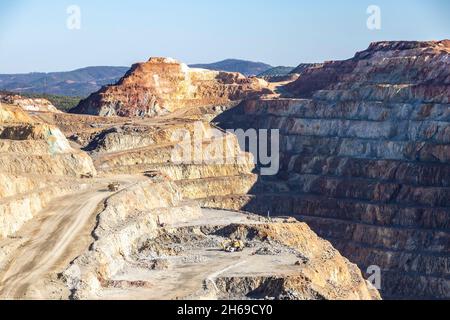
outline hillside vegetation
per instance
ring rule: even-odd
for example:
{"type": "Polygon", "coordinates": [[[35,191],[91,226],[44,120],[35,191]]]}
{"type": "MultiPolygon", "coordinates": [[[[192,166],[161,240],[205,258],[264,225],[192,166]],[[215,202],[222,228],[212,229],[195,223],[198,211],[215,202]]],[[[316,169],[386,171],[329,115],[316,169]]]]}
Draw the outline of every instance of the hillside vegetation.
{"type": "Polygon", "coordinates": [[[38,73],[16,74],[0,74],[0,90],[4,90],[22,94],[27,93],[36,93],[41,94],[43,93],[51,95],[79,97],[80,96],[87,96],[92,93],[98,91],[102,86],[115,83],[124,75],[129,68],[127,67],[107,67],[89,67],[66,72],[38,73]]]}
{"type": "Polygon", "coordinates": [[[243,74],[247,76],[257,75],[272,68],[272,66],[264,63],[235,59],[229,59],[217,62],[208,64],[194,64],[189,67],[196,68],[200,68],[212,70],[232,72],[238,72],[243,74]]]}

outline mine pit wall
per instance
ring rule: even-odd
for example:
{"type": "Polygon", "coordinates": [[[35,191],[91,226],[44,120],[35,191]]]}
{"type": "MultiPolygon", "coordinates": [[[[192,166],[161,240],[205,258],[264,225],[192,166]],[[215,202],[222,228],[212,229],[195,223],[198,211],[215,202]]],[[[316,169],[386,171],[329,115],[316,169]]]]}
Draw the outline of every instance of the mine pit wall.
{"type": "Polygon", "coordinates": [[[3,238],[14,235],[22,227],[24,223],[32,219],[53,200],[58,196],[61,197],[87,188],[87,185],[59,185],[47,187],[24,194],[17,195],[12,199],[5,198],[0,201],[0,215],[1,219],[0,224],[0,239],[3,238]]]}
{"type": "Polygon", "coordinates": [[[99,299],[102,291],[118,272],[130,266],[135,266],[138,260],[139,249],[144,241],[157,237],[160,224],[189,221],[201,215],[201,209],[196,203],[183,200],[182,195],[173,182],[166,182],[154,183],[150,181],[141,182],[112,196],[105,201],[103,210],[98,214],[96,227],[92,234],[95,240],[88,251],[74,260],[63,273],[62,277],[71,290],[72,294],[71,298],[80,299],[99,299]]]}
{"type": "MultiPolygon", "coordinates": [[[[13,235],[22,227],[24,223],[32,219],[53,200],[58,197],[62,197],[69,194],[86,189],[89,185],[76,181],[76,176],[70,176],[71,170],[71,160],[74,160],[74,155],[67,156],[70,159],[49,156],[47,160],[43,159],[36,159],[32,157],[23,157],[20,159],[14,159],[11,157],[3,162],[4,154],[0,158],[0,167],[2,171],[0,175],[0,238],[8,237],[13,235]],[[56,172],[61,175],[52,175],[51,171],[56,172]]],[[[92,160],[89,166],[81,165],[81,168],[93,169],[92,160]]],[[[82,164],[85,160],[81,160],[78,164],[82,164]]],[[[86,171],[79,171],[83,173],[86,171]]]]}
{"type": "Polygon", "coordinates": [[[13,153],[5,152],[0,155],[1,180],[0,185],[0,238],[10,236],[19,230],[23,224],[34,217],[54,199],[87,188],[86,184],[74,181],[80,174],[96,172],[91,159],[86,155],[81,153],[53,154],[32,154],[32,148],[28,154],[13,153]]]}
{"type": "MultiPolygon", "coordinates": [[[[107,152],[100,148],[95,161],[98,171],[105,174],[141,174],[147,171],[157,171],[175,182],[185,198],[193,200],[232,194],[246,195],[257,180],[257,175],[253,172],[255,168],[253,157],[249,154],[241,151],[236,135],[222,132],[219,137],[211,137],[209,130],[214,128],[207,123],[188,122],[167,127],[155,133],[149,133],[157,143],[152,146],[145,146],[125,152],[107,152]],[[175,148],[187,144],[178,144],[170,140],[172,133],[181,129],[191,136],[192,140],[197,139],[202,142],[201,159],[191,159],[187,162],[177,163],[173,158],[175,148]],[[212,146],[221,146],[222,152],[208,152],[212,146]]],[[[129,146],[122,140],[118,140],[111,146],[113,150],[123,150],[129,146]]],[[[103,136],[103,141],[109,140],[110,133],[103,136]]]]}
{"type": "MultiPolygon", "coordinates": [[[[156,182],[149,180],[137,184],[118,193],[106,200],[97,217],[97,225],[93,233],[94,241],[89,250],[74,260],[61,275],[61,279],[70,287],[72,299],[100,299],[108,295],[108,290],[114,290],[116,285],[122,283],[119,279],[131,269],[139,266],[148,268],[148,257],[145,249],[150,241],[157,241],[158,237],[177,230],[161,228],[162,224],[170,225],[188,222],[202,216],[200,207],[196,201],[183,200],[182,190],[172,181],[156,182]]],[[[268,237],[280,243],[296,249],[307,257],[308,265],[297,275],[285,277],[266,277],[250,276],[240,279],[217,279],[219,291],[214,294],[223,294],[224,299],[230,295],[245,296],[253,290],[265,285],[268,294],[273,293],[275,297],[282,293],[270,291],[274,289],[285,291],[299,291],[305,299],[379,299],[378,292],[366,284],[358,268],[345,259],[327,242],[319,238],[304,224],[281,224],[262,225],[257,227],[238,225],[228,225],[224,231],[231,238],[233,233],[239,234],[248,232],[248,236],[257,237],[262,241],[268,237]],[[281,284],[282,288],[276,287],[277,283],[281,284]],[[232,286],[225,289],[225,285],[232,286]]],[[[143,281],[139,285],[144,287],[148,285],[143,281]]]]}
{"type": "Polygon", "coordinates": [[[210,126],[208,122],[201,121],[195,122],[191,122],[176,124],[164,127],[138,127],[140,126],[127,127],[126,124],[123,128],[117,127],[113,127],[109,129],[103,130],[98,133],[92,138],[84,150],[96,153],[111,153],[136,149],[165,144],[170,144],[177,137],[187,133],[194,133],[195,130],[206,133],[210,126]]]}
{"type": "Polygon", "coordinates": [[[300,252],[306,262],[305,268],[299,274],[293,273],[282,276],[277,276],[275,271],[273,275],[265,275],[261,273],[246,276],[245,274],[238,277],[224,275],[215,280],[219,291],[223,293],[225,299],[231,299],[241,296],[263,299],[267,297],[275,297],[279,299],[312,300],[340,300],[379,299],[379,293],[366,283],[357,266],[341,256],[331,245],[328,241],[323,240],[313,233],[305,223],[273,223],[257,225],[229,225],[220,230],[221,234],[228,238],[238,237],[249,241],[257,239],[263,242],[270,238],[272,242],[287,246],[300,252]]]}
{"type": "Polygon", "coordinates": [[[247,195],[225,195],[202,199],[202,206],[245,210],[262,214],[283,215],[293,215],[308,223],[313,230],[333,243],[336,248],[364,271],[373,264],[382,267],[382,292],[385,298],[429,298],[450,299],[450,187],[450,109],[447,103],[395,103],[294,99],[248,101],[216,118],[224,129],[244,128],[280,129],[281,168],[275,182],[260,178],[247,195]]]}
{"type": "Polygon", "coordinates": [[[95,175],[96,171],[91,158],[83,152],[73,149],[67,140],[58,128],[37,121],[21,109],[15,106],[0,104],[0,238],[14,235],[24,224],[35,216],[54,199],[86,188],[87,185],[76,180],[83,174],[90,174],[95,175]]]}

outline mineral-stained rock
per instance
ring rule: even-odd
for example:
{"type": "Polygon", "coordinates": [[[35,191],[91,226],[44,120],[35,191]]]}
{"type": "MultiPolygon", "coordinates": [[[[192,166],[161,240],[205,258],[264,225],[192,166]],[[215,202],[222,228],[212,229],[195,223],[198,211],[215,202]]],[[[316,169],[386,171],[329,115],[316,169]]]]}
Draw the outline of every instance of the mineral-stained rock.
{"type": "MultiPolygon", "coordinates": [[[[230,298],[231,292],[224,292],[221,287],[222,280],[231,286],[239,286],[239,280],[217,278],[217,289],[210,281],[211,274],[229,265],[228,256],[217,250],[220,246],[214,234],[203,234],[200,230],[213,232],[220,226],[227,226],[231,221],[227,217],[230,213],[217,213],[218,227],[209,215],[202,213],[200,206],[206,199],[233,194],[245,195],[257,181],[251,156],[243,154],[234,135],[223,132],[218,136],[211,136],[208,132],[215,128],[206,121],[191,120],[187,117],[180,116],[175,119],[163,117],[144,121],[149,126],[131,120],[126,125],[115,123],[106,124],[87,144],[100,174],[110,176],[117,174],[141,175],[145,172],[151,172],[148,179],[122,191],[107,200],[97,218],[98,223],[93,232],[94,242],[89,249],[79,255],[62,273],[61,279],[71,288],[72,298],[130,297],[131,289],[140,291],[139,298],[230,298]],[[223,155],[234,161],[227,163],[175,163],[171,157],[176,142],[171,141],[172,134],[180,129],[203,142],[206,151],[208,145],[221,142],[227,151],[223,155]],[[193,280],[178,282],[160,280],[161,275],[183,279],[185,272],[195,274],[193,280]],[[176,236],[179,224],[196,226],[196,229],[183,233],[184,244],[176,236]],[[205,239],[206,246],[191,252],[194,240],[205,239]],[[155,266],[154,261],[168,261],[168,268],[155,266]],[[216,255],[214,261],[217,266],[211,266],[211,255],[216,255]],[[236,162],[242,156],[244,162],[236,162]]],[[[297,223],[293,227],[278,225],[273,226],[281,235],[272,232],[274,241],[280,241],[272,251],[278,252],[277,246],[287,246],[287,250],[300,251],[290,255],[285,267],[287,271],[273,272],[273,268],[252,271],[252,265],[265,266],[265,259],[273,259],[273,256],[255,258],[257,263],[251,261],[232,274],[255,284],[257,290],[261,273],[266,278],[274,277],[285,282],[284,291],[273,292],[273,297],[299,299],[378,299],[379,295],[362,277],[359,270],[336,252],[329,243],[319,239],[306,225],[297,223]],[[304,255],[308,255],[312,264],[299,266],[294,265],[304,255]],[[289,234],[300,243],[283,243],[282,236],[289,234]],[[323,251],[334,252],[331,256],[324,257],[323,251]]],[[[62,115],[52,119],[62,123],[67,131],[81,136],[80,126],[75,123],[71,129],[62,115]]],[[[240,291],[239,298],[253,297],[250,291],[240,291]]],[[[271,249],[272,244],[261,241],[261,246],[271,249]]],[[[254,257],[250,248],[244,255],[254,257]]],[[[241,224],[249,222],[244,215],[241,224]]],[[[106,118],[96,118],[95,121],[102,121],[106,118]]],[[[272,228],[268,221],[266,229],[272,228]]]]}
{"type": "Polygon", "coordinates": [[[450,239],[450,40],[431,42],[377,42],[350,60],[327,62],[321,67],[306,69],[298,79],[284,87],[295,99],[256,99],[247,101],[217,118],[224,128],[280,129],[281,170],[276,180],[261,179],[245,197],[228,195],[204,200],[204,205],[226,208],[243,209],[255,212],[298,216],[320,235],[329,240],[346,256],[365,270],[374,264],[382,268],[382,292],[386,298],[450,298],[450,272],[448,267],[450,239]]]}
{"type": "MultiPolygon", "coordinates": [[[[276,222],[269,224],[262,224],[246,226],[240,225],[232,225],[225,228],[225,235],[229,233],[242,239],[256,239],[271,243],[278,243],[298,252],[298,257],[302,259],[293,264],[300,267],[301,273],[285,277],[250,277],[222,278],[218,285],[224,287],[222,290],[229,295],[243,289],[255,296],[272,297],[279,299],[299,299],[303,300],[320,299],[332,300],[347,299],[379,299],[378,292],[364,281],[361,281],[360,272],[354,265],[340,255],[338,251],[331,247],[330,243],[319,238],[312,232],[306,224],[295,222],[283,223],[276,222]]],[[[279,256],[280,252],[270,253],[270,248],[268,255],[279,256]]]]}
{"type": "Polygon", "coordinates": [[[300,97],[308,98],[314,95],[315,99],[353,101],[377,101],[431,103],[441,103],[445,104],[450,102],[449,82],[450,50],[450,40],[418,42],[375,42],[367,50],[357,53],[354,58],[343,61],[333,61],[325,63],[322,67],[306,69],[298,80],[288,85],[286,89],[300,97]]]}
{"type": "Polygon", "coordinates": [[[45,99],[39,98],[25,98],[19,95],[11,94],[5,95],[0,95],[0,102],[11,105],[15,105],[21,107],[24,111],[29,111],[50,112],[59,113],[61,112],[49,101],[45,99]]]}
{"type": "Polygon", "coordinates": [[[265,81],[257,78],[248,78],[238,73],[221,72],[198,69],[192,69],[181,63],[169,58],[151,58],[148,62],[135,64],[121,80],[115,85],[105,87],[82,102],[70,112],[97,115],[110,116],[114,115],[121,116],[151,116],[169,113],[181,108],[208,106],[220,106],[233,104],[243,99],[257,96],[263,93],[270,92],[265,81]]]}
{"type": "MultiPolygon", "coordinates": [[[[241,151],[236,135],[218,130],[210,121],[212,116],[245,99],[254,99],[266,93],[275,94],[266,81],[233,73],[193,69],[171,59],[153,58],[147,62],[135,65],[116,85],[108,86],[81,102],[74,112],[88,115],[59,114],[46,100],[28,100],[13,95],[3,99],[0,112],[0,298],[109,298],[172,299],[187,298],[380,299],[379,294],[363,277],[360,270],[324,240],[320,239],[307,225],[292,219],[273,220],[239,212],[209,210],[201,206],[237,209],[255,203],[246,196],[259,189],[274,193],[291,189],[306,193],[324,191],[333,196],[351,193],[356,188],[337,179],[329,182],[316,171],[301,177],[302,160],[288,162],[296,171],[288,185],[277,182],[261,186],[251,155],[241,151]],[[179,163],[174,158],[174,150],[193,143],[200,150],[199,157],[179,163]],[[241,252],[230,253],[220,249],[221,242],[238,236],[249,245],[241,252]],[[173,140],[174,132],[193,139],[186,142],[173,140]],[[76,144],[68,141],[63,132],[88,152],[78,150],[76,144]],[[152,119],[124,118],[156,116],[152,119]],[[111,184],[119,187],[115,191],[108,188],[111,184]],[[123,117],[95,117],[90,115],[123,117]]],[[[387,176],[383,184],[357,185],[357,195],[362,198],[383,200],[398,197],[402,203],[419,199],[425,204],[447,204],[448,199],[441,189],[448,186],[427,177],[428,169],[439,176],[446,177],[445,169],[401,168],[387,176]],[[439,192],[429,192],[422,198],[410,188],[403,188],[389,180],[397,174],[406,181],[409,170],[418,173],[418,181],[433,185],[439,192]]],[[[407,134],[427,137],[431,142],[446,143],[446,132],[432,126],[411,128],[407,134]]],[[[331,161],[328,170],[375,171],[381,164],[349,163],[346,167],[331,161]]],[[[336,122],[327,127],[339,136],[362,136],[361,127],[351,129],[346,122],[336,122]]],[[[288,123],[286,136],[312,132],[324,133],[313,125],[293,121],[288,123]]],[[[284,201],[268,196],[264,203],[290,210],[289,215],[296,213],[291,199],[284,201]]],[[[397,133],[392,126],[383,126],[366,136],[382,134],[387,138],[397,133]]],[[[437,233],[432,250],[438,250],[447,239],[445,234],[437,233]]],[[[361,229],[356,228],[352,239],[363,242],[367,237],[361,229]]],[[[415,249],[403,235],[396,246],[415,249]]],[[[427,243],[427,237],[420,233],[416,246],[422,249],[427,243]]],[[[387,232],[386,245],[392,244],[397,234],[387,232]]],[[[367,235],[379,240],[382,234],[374,228],[367,235]]],[[[440,160],[445,161],[445,150],[435,150],[440,160]]],[[[424,257],[420,265],[425,268],[428,261],[424,257]]],[[[426,223],[443,223],[439,218],[426,223]]],[[[378,215],[373,209],[373,219],[378,215]]]]}

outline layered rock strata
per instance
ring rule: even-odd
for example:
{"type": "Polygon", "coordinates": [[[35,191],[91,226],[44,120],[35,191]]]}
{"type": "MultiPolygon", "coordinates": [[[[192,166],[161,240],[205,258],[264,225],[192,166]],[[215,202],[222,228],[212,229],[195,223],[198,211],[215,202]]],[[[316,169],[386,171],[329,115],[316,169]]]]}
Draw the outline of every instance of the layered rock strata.
{"type": "Polygon", "coordinates": [[[166,124],[155,131],[153,127],[136,129],[124,128],[124,132],[129,133],[118,134],[116,129],[112,130],[106,130],[93,139],[90,145],[96,166],[103,174],[141,174],[147,171],[159,172],[174,180],[182,191],[184,196],[193,200],[234,193],[245,195],[252,188],[258,177],[253,171],[255,167],[252,156],[241,151],[236,136],[217,130],[207,122],[189,121],[185,120],[166,124]],[[184,149],[191,150],[186,159],[177,157],[184,149]],[[172,139],[182,133],[183,139],[172,139]],[[184,141],[187,136],[188,140],[184,141]]]}
{"type": "Polygon", "coordinates": [[[274,224],[261,218],[227,212],[206,212],[200,208],[204,200],[236,194],[245,196],[257,181],[252,157],[241,150],[236,137],[214,128],[210,123],[180,118],[165,117],[143,123],[137,122],[107,128],[92,138],[87,145],[100,175],[111,177],[118,174],[139,175],[146,173],[149,180],[122,191],[107,200],[97,218],[98,223],[93,233],[94,241],[88,250],[77,258],[62,274],[62,280],[71,288],[72,298],[81,299],[90,298],[183,299],[277,298],[290,299],[380,299],[377,291],[363,279],[359,270],[324,241],[319,239],[306,225],[293,222],[274,224]],[[203,142],[201,162],[177,163],[173,157],[173,152],[182,142],[172,139],[181,129],[184,135],[203,142]],[[238,257],[216,250],[222,241],[238,235],[250,246],[238,257]],[[207,150],[214,145],[222,145],[223,153],[208,154],[207,150]],[[130,288],[136,295],[130,297],[130,288]],[[231,270],[222,274],[221,269],[231,270]]]}
{"type": "Polygon", "coordinates": [[[374,264],[382,268],[382,292],[385,298],[429,298],[450,299],[450,275],[448,267],[450,256],[450,183],[450,41],[435,42],[382,42],[372,44],[368,49],[345,61],[327,62],[321,67],[304,70],[300,78],[283,88],[296,99],[262,99],[245,102],[218,118],[224,128],[251,128],[280,129],[282,162],[280,173],[275,179],[260,179],[247,196],[231,196],[207,200],[205,204],[209,206],[242,208],[255,212],[286,215],[293,214],[305,221],[321,236],[332,241],[342,254],[358,264],[363,271],[374,264]]]}
{"type": "Polygon", "coordinates": [[[86,153],[73,149],[59,129],[33,119],[19,107],[1,104],[0,109],[0,226],[0,238],[12,235],[27,221],[31,219],[55,196],[70,192],[82,186],[81,184],[73,184],[73,180],[84,174],[94,175],[96,171],[91,158],[86,153]]]}
{"type": "Polygon", "coordinates": [[[298,299],[379,299],[379,293],[366,283],[357,267],[344,258],[327,242],[318,238],[305,224],[291,222],[263,223],[260,218],[222,212],[217,214],[203,212],[195,202],[183,200],[182,192],[169,180],[159,180],[140,183],[109,198],[97,218],[98,223],[93,233],[95,240],[86,252],[74,260],[61,275],[61,279],[70,287],[72,299],[133,298],[142,299],[258,299],[263,298],[298,299]],[[221,241],[238,237],[251,246],[238,255],[229,254],[217,250],[221,241]]]}

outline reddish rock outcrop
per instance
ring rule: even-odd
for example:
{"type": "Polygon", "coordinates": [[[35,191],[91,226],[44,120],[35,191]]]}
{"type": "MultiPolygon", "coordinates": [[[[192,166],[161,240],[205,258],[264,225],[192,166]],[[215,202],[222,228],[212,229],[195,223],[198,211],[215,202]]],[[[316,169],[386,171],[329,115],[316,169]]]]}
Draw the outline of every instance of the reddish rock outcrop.
{"type": "MultiPolygon", "coordinates": [[[[325,63],[323,67],[308,69],[294,82],[284,87],[297,99],[261,99],[245,102],[218,118],[224,128],[243,128],[280,129],[281,170],[276,181],[262,178],[247,197],[234,197],[234,207],[256,212],[285,215],[294,214],[306,222],[321,236],[332,241],[342,254],[365,270],[374,264],[382,268],[382,292],[385,298],[450,298],[450,40],[435,42],[377,42],[351,59],[325,63]]],[[[226,199],[215,199],[214,205],[230,202],[226,199]]]]}
{"type": "Polygon", "coordinates": [[[201,69],[191,69],[186,65],[169,58],[151,58],[148,62],[135,64],[121,80],[115,85],[105,87],[82,102],[70,112],[75,113],[109,116],[151,116],[169,113],[181,108],[208,106],[222,106],[231,104],[247,98],[256,97],[261,94],[270,92],[265,81],[257,78],[248,78],[238,73],[220,72],[201,69]]]}
{"type": "Polygon", "coordinates": [[[314,94],[319,98],[325,98],[325,94],[334,94],[334,98],[338,98],[342,100],[351,100],[360,99],[365,101],[372,100],[388,100],[398,102],[408,101],[448,103],[450,99],[450,93],[448,89],[449,82],[450,52],[450,40],[421,42],[416,41],[406,42],[373,42],[367,50],[357,53],[354,58],[348,60],[327,62],[321,67],[310,68],[304,71],[298,80],[286,86],[287,90],[301,98],[310,98],[314,94]]]}

